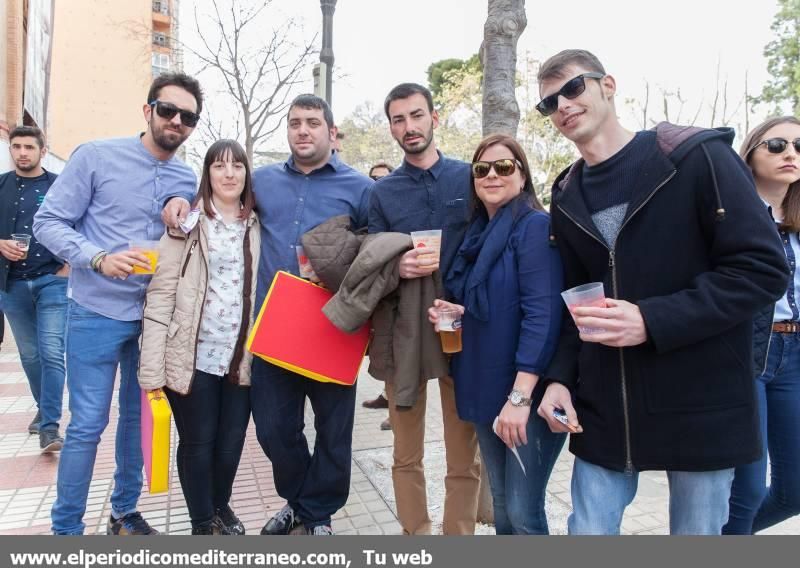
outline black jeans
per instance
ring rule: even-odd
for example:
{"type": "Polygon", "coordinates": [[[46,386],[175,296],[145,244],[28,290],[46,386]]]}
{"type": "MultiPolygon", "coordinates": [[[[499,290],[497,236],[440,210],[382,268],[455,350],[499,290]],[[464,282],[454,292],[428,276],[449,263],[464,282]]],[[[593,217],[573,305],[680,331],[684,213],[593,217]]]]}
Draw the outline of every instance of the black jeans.
{"type": "Polygon", "coordinates": [[[355,406],[355,388],[312,380],[254,357],[251,393],[254,422],[259,443],[272,463],[274,481],[277,492],[294,510],[307,528],[331,523],[331,515],[345,505],[349,494],[352,450],[352,435],[355,406]],[[316,436],[312,455],[304,432],[304,409],[306,396],[310,400],[313,411],[316,436]]]}
{"type": "Polygon", "coordinates": [[[193,527],[212,521],[215,508],[228,504],[243,448],[250,412],[250,389],[232,384],[226,378],[196,370],[189,395],[184,396],[165,388],[179,435],[177,454],[177,467],[182,488],[193,527]]]}

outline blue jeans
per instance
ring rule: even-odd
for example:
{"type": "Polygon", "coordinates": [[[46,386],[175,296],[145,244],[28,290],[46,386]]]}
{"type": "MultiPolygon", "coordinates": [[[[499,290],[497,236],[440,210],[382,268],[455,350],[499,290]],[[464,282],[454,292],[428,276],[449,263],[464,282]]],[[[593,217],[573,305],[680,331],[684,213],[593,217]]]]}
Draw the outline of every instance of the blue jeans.
{"type": "Polygon", "coordinates": [[[544,420],[533,410],[529,419],[526,430],[528,441],[527,445],[516,447],[526,471],[524,475],[516,458],[499,437],[493,432],[491,424],[474,424],[480,448],[482,464],[486,467],[492,494],[496,535],[523,534],[549,535],[545,507],[546,487],[555,462],[566,439],[566,434],[552,433],[544,420]]]}
{"type": "MultiPolygon", "coordinates": [[[[568,530],[570,535],[602,535],[619,534],[624,510],[635,499],[638,483],[638,472],[620,472],[589,463],[576,457],[574,464],[571,488],[573,511],[568,520],[568,530]]],[[[670,535],[719,535],[728,515],[728,501],[734,468],[702,472],[667,471],[670,494],[669,508],[670,520],[670,535]]]]}
{"type": "Polygon", "coordinates": [[[271,462],[276,491],[294,510],[307,528],[330,523],[332,515],[345,504],[349,495],[356,388],[312,380],[254,357],[252,376],[251,405],[258,441],[271,462]],[[316,436],[313,455],[310,451],[304,432],[304,409],[306,396],[310,400],[314,415],[316,436]]]}
{"type": "Polygon", "coordinates": [[[723,534],[752,534],[774,525],[800,513],[800,335],[774,333],[771,340],[765,372],[755,381],[759,408],[761,436],[765,447],[762,459],[750,464],[736,468],[730,501],[730,517],[723,530],[723,534]],[[770,486],[766,486],[768,458],[770,465],[771,477],[770,486]]]}
{"type": "Polygon", "coordinates": [[[170,404],[179,436],[176,460],[181,485],[193,526],[198,527],[211,521],[216,509],[228,505],[242,452],[250,416],[250,389],[233,384],[223,377],[196,370],[189,394],[183,395],[166,388],[165,392],[170,404]]]}
{"type": "Polygon", "coordinates": [[[120,382],[118,395],[119,413],[116,436],[114,487],[111,497],[112,513],[115,518],[134,512],[141,492],[143,461],[140,436],[140,391],[137,378],[141,321],[120,321],[107,318],[70,301],[67,322],[67,358],[69,401],[71,415],[59,464],[57,480],[57,496],[51,512],[53,532],[57,534],[82,534],[85,526],[82,520],[84,514],[98,446],[102,434],[108,424],[117,367],[120,371],[120,382]]]}
{"type": "Polygon", "coordinates": [[[63,393],[65,378],[64,346],[65,324],[67,305],[67,278],[51,275],[45,275],[32,279],[24,280],[8,279],[6,292],[0,292],[0,303],[12,329],[19,351],[21,363],[27,377],[32,394],[41,413],[40,430],[57,430],[62,414],[63,393]]]}

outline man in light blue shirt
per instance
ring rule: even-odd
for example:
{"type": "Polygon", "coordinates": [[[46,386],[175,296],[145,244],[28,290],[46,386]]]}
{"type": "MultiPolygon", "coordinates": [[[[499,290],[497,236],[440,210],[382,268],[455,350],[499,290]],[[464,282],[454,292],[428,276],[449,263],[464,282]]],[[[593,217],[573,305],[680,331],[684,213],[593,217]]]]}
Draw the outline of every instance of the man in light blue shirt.
{"type": "Polygon", "coordinates": [[[145,133],[136,137],[90,142],[77,148],[36,214],[33,227],[37,240],[59,257],[67,260],[72,268],[68,285],[67,350],[67,369],[71,416],[59,464],[56,499],[51,513],[54,534],[82,534],[85,527],[83,520],[98,444],[109,419],[116,372],[120,369],[119,412],[116,435],[116,468],[107,533],[120,535],[157,534],[136,510],[141,491],[143,462],[140,438],[140,391],[137,379],[143,301],[150,276],[134,273],[134,268],[150,269],[148,258],[128,245],[131,241],[158,240],[165,231],[159,215],[167,199],[178,196],[191,200],[196,190],[196,178],[191,169],[173,155],[195,128],[202,106],[202,92],[196,79],[180,73],[157,76],[151,85],[143,111],[148,127],[145,133]]]}

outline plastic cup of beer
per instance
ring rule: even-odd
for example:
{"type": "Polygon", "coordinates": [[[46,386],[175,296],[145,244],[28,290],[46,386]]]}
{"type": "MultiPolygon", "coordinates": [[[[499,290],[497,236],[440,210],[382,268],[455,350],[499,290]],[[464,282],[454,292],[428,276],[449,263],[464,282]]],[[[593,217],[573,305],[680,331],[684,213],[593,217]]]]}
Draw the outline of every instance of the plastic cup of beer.
{"type": "Polygon", "coordinates": [[[12,234],[11,237],[12,239],[23,254],[21,260],[27,258],[28,252],[30,245],[31,238],[32,238],[30,234],[12,234]]]}
{"type": "Polygon", "coordinates": [[[429,259],[438,262],[440,255],[442,235],[442,230],[426,230],[424,231],[419,231],[411,232],[412,241],[414,248],[428,248],[435,249],[435,253],[429,253],[418,256],[418,259],[429,259]]]}
{"type": "Polygon", "coordinates": [[[133,267],[132,274],[154,274],[155,272],[159,257],[159,241],[139,240],[137,241],[129,241],[129,250],[143,254],[149,261],[150,265],[150,269],[144,268],[137,265],[133,267]]]}
{"type": "MultiPolygon", "coordinates": [[[[561,294],[574,320],[573,309],[577,307],[606,307],[604,288],[602,282],[595,282],[578,286],[565,291],[561,294]]],[[[579,327],[580,332],[584,334],[588,334],[604,332],[606,330],[599,328],[579,327]]]]}
{"type": "Polygon", "coordinates": [[[438,322],[436,325],[436,330],[439,334],[443,352],[446,353],[459,353],[462,349],[462,334],[461,315],[458,309],[448,307],[440,307],[435,309],[438,315],[438,322]]]}

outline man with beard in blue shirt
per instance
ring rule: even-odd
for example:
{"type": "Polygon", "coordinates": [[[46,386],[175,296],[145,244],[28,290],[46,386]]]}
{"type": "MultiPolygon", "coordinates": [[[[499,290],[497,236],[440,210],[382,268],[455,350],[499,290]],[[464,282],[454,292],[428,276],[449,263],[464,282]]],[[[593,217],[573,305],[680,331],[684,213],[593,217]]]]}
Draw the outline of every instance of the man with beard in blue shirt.
{"type": "MultiPolygon", "coordinates": [[[[419,84],[406,83],[393,87],[385,101],[385,110],[393,137],[404,151],[404,160],[401,166],[374,184],[369,211],[369,233],[388,231],[407,233],[432,229],[442,229],[440,263],[418,257],[431,251],[423,248],[413,249],[404,255],[400,263],[400,278],[416,278],[429,275],[438,270],[445,274],[461,243],[468,220],[468,202],[471,183],[469,164],[446,157],[436,149],[434,130],[438,125],[438,115],[434,109],[431,92],[419,84]]],[[[425,477],[423,465],[427,377],[422,377],[416,403],[411,407],[399,411],[394,403],[394,385],[387,383],[390,419],[394,435],[393,481],[400,523],[405,534],[431,534],[431,521],[428,514],[425,477]]],[[[477,456],[477,440],[473,425],[458,418],[452,377],[438,377],[441,397],[447,465],[443,534],[473,534],[476,520],[480,474],[477,456]]]]}

